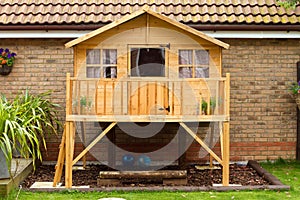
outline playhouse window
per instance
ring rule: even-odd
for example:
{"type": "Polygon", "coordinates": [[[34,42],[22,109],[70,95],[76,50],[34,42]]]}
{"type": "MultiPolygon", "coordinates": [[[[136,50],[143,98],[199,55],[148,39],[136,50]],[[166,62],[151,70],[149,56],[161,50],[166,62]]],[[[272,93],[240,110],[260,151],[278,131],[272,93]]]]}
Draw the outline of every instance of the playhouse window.
{"type": "Polygon", "coordinates": [[[115,49],[87,49],[86,52],[86,77],[89,78],[117,78],[117,50],[115,49]]]}
{"type": "Polygon", "coordinates": [[[180,59],[178,61],[179,65],[179,78],[208,78],[209,76],[209,52],[205,50],[189,49],[185,50],[179,50],[179,54],[178,58],[180,59]]]}
{"type": "Polygon", "coordinates": [[[144,77],[150,76],[157,77],[161,77],[165,76],[165,49],[163,48],[131,48],[130,59],[130,64],[131,76],[144,77]]]}

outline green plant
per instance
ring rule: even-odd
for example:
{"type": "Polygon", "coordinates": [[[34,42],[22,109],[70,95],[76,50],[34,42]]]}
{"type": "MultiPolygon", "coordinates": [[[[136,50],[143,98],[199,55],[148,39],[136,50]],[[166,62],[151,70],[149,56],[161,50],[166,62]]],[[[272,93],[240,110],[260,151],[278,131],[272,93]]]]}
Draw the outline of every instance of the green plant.
{"type": "MultiPolygon", "coordinates": [[[[215,97],[211,97],[210,99],[209,106],[210,104],[210,109],[215,109],[217,104],[217,101],[215,97]]],[[[206,115],[207,113],[208,105],[207,100],[206,102],[203,98],[202,103],[202,112],[203,110],[206,115]]],[[[221,99],[220,100],[219,98],[218,105],[221,105],[221,99]]]]}
{"type": "Polygon", "coordinates": [[[3,94],[0,100],[0,147],[3,152],[9,167],[13,156],[12,155],[14,150],[18,151],[20,155],[26,158],[32,157],[33,161],[37,159],[42,160],[41,149],[41,144],[46,150],[45,134],[52,133],[56,134],[58,129],[61,125],[57,117],[57,113],[56,109],[59,105],[52,103],[48,100],[51,93],[50,91],[48,92],[36,95],[29,94],[28,90],[23,94],[19,95],[10,103],[3,94]]]}
{"type": "Polygon", "coordinates": [[[82,96],[80,99],[80,106],[85,107],[91,107],[92,103],[89,99],[88,101],[88,98],[86,96],[82,96]]]}
{"type": "Polygon", "coordinates": [[[289,89],[290,89],[293,94],[299,94],[300,92],[300,81],[298,82],[296,82],[292,83],[292,84],[289,89]]]}
{"type": "Polygon", "coordinates": [[[283,7],[286,8],[290,8],[295,9],[298,3],[299,5],[300,1],[298,0],[276,0],[276,1],[278,5],[283,7]]]}
{"type": "Polygon", "coordinates": [[[5,50],[2,48],[0,48],[0,64],[3,65],[12,66],[14,62],[16,54],[17,53],[10,52],[9,49],[5,49],[5,50]]]}

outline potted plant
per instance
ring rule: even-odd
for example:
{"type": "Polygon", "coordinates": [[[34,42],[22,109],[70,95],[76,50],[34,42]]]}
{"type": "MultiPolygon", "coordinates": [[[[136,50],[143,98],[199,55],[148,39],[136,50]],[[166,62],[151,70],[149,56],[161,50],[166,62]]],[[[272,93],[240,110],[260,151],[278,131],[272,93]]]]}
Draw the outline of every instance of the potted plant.
{"type": "Polygon", "coordinates": [[[85,114],[90,112],[92,104],[93,103],[89,100],[88,99],[86,96],[81,96],[80,101],[80,114],[85,114]]]}
{"type": "Polygon", "coordinates": [[[9,49],[6,49],[0,48],[0,66],[1,64],[0,70],[0,74],[3,75],[7,75],[11,72],[14,62],[16,54],[17,53],[12,52],[11,53],[9,49]]]}
{"type": "MultiPolygon", "coordinates": [[[[11,102],[7,100],[4,95],[0,99],[0,149],[6,161],[1,163],[0,165],[7,164],[6,168],[10,173],[11,162],[14,151],[18,151],[23,158],[32,158],[34,166],[37,159],[42,160],[41,147],[43,146],[46,150],[46,143],[45,141],[46,133],[57,133],[58,128],[61,126],[59,121],[58,121],[56,109],[58,105],[51,103],[48,99],[50,92],[44,93],[37,95],[31,95],[27,90],[25,93],[18,96],[11,102]]],[[[5,166],[0,166],[0,168],[5,168],[5,166]]],[[[3,176],[0,178],[8,178],[3,176]]]]}
{"type": "Polygon", "coordinates": [[[300,81],[292,83],[292,86],[291,84],[290,89],[295,100],[299,110],[300,108],[300,81]]]}
{"type": "MultiPolygon", "coordinates": [[[[210,106],[210,115],[213,115],[217,104],[217,101],[215,97],[211,97],[210,100],[209,104],[210,106]]],[[[207,115],[208,113],[208,105],[207,100],[206,102],[203,98],[202,103],[202,111],[204,115],[207,115]]],[[[221,99],[219,99],[218,104],[219,105],[221,105],[221,99]]]]}

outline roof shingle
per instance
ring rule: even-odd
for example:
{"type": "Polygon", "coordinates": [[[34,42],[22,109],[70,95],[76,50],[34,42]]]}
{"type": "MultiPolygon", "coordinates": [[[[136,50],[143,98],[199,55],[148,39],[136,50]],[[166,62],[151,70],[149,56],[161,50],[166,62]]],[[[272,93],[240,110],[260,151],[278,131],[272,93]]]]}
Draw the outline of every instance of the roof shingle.
{"type": "Polygon", "coordinates": [[[38,0],[34,1],[26,0],[7,0],[0,3],[0,25],[44,24],[76,24],[99,23],[108,23],[120,18],[142,8],[147,3],[153,11],[157,12],[176,20],[185,23],[218,24],[300,24],[300,5],[295,10],[289,9],[285,9],[276,5],[276,0],[100,0],[38,0]]]}

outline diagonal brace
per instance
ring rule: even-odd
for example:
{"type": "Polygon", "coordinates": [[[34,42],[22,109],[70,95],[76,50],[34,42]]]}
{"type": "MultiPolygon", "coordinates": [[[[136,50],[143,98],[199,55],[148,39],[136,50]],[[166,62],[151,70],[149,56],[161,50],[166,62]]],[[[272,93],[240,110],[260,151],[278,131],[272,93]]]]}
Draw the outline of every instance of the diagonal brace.
{"type": "Polygon", "coordinates": [[[103,138],[117,123],[118,122],[112,122],[105,130],[90,143],[77,157],[73,160],[72,165],[75,165],[89,150],[103,138]]]}
{"type": "Polygon", "coordinates": [[[223,162],[211,149],[198,137],[186,124],[182,122],[178,123],[195,139],[207,152],[211,155],[222,165],[223,165],[223,162]]]}

